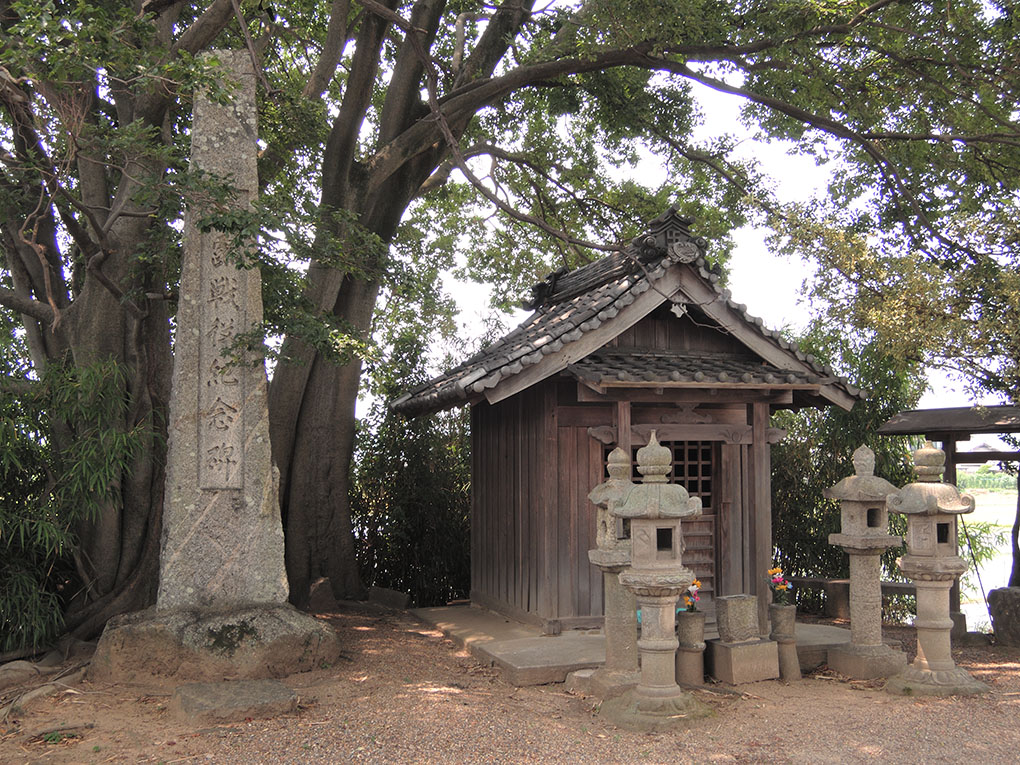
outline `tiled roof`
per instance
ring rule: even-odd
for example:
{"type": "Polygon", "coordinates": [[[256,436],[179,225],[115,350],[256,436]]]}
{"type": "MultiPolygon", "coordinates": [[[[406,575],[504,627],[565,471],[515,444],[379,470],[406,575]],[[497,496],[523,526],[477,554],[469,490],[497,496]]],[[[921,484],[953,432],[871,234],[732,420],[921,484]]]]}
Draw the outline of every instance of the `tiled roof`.
{"type": "MultiPolygon", "coordinates": [[[[733,303],[729,290],[718,287],[719,275],[704,260],[705,241],[694,237],[688,228],[690,222],[680,217],[672,208],[649,224],[649,232],[635,239],[627,248],[571,272],[551,274],[546,281],[533,288],[534,296],[529,305],[536,311],[513,331],[448,372],[392,401],[392,409],[410,416],[464,404],[577,341],[612,319],[650,289],[654,289],[671,268],[687,262],[714,294],[739,316],[741,322],[813,372],[791,372],[770,366],[768,373],[779,379],[794,373],[799,385],[836,384],[852,398],[862,397],[860,391],[781,337],[780,333],[765,329],[761,319],[747,315],[746,306],[733,303]]],[[[759,372],[762,362],[719,358],[671,356],[672,364],[667,374],[689,375],[692,379],[701,372],[709,382],[719,382],[718,374],[735,375],[737,385],[747,373],[759,384],[790,385],[784,381],[769,384],[759,372]]],[[[575,374],[599,374],[599,362],[608,371],[607,361],[612,355],[602,350],[572,364],[575,374]]],[[[651,383],[663,369],[664,362],[644,360],[644,369],[651,383]]],[[[628,373],[625,369],[613,369],[613,374],[628,373]]]]}
{"type": "Polygon", "coordinates": [[[794,387],[806,388],[820,384],[823,378],[800,371],[783,370],[752,356],[707,352],[685,352],[682,356],[673,351],[652,351],[624,348],[603,348],[566,368],[579,379],[597,386],[609,386],[621,383],[659,383],[676,386],[688,383],[694,386],[703,384],[745,386],[794,387]]]}

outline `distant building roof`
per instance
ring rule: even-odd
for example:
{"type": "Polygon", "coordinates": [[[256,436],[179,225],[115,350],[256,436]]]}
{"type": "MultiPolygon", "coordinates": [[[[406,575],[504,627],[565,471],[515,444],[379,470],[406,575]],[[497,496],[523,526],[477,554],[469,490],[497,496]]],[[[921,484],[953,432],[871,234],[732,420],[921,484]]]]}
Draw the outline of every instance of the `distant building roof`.
{"type": "Polygon", "coordinates": [[[648,231],[621,250],[569,273],[561,270],[534,287],[532,300],[526,306],[536,311],[513,331],[446,373],[392,401],[392,408],[410,416],[486,399],[493,404],[564,370],[583,381],[600,385],[655,385],[661,387],[726,387],[794,389],[803,393],[801,404],[835,403],[848,410],[864,393],[775,332],[764,327],[761,319],[748,315],[745,306],[732,301],[730,291],[719,286],[719,274],[704,259],[705,240],[694,237],[689,230],[690,223],[672,208],[651,222],[648,231]],[[694,312],[723,332],[733,335],[747,350],[746,355],[681,352],[668,353],[602,347],[668,300],[676,316],[694,312]]]}
{"type": "Polygon", "coordinates": [[[886,435],[932,435],[938,440],[937,434],[953,435],[990,434],[1020,432],[1020,406],[997,406],[963,407],[908,410],[896,414],[880,427],[877,432],[886,435]]]}

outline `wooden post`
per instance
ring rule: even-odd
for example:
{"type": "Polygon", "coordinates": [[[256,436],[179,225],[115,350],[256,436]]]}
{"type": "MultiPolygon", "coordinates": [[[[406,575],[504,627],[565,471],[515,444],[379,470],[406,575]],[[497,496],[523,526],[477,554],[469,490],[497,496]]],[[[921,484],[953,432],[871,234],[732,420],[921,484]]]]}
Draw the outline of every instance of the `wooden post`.
{"type": "MultiPolygon", "coordinates": [[[[632,419],[631,402],[627,400],[616,401],[617,446],[625,452],[631,467],[631,478],[633,481],[632,436],[632,419]]],[[[615,518],[617,538],[623,537],[623,519],[615,518]]]]}
{"type": "Polygon", "coordinates": [[[769,589],[766,585],[767,571],[771,567],[773,550],[771,510],[771,477],[770,448],[767,441],[767,431],[770,413],[768,404],[754,403],[752,407],[752,492],[754,513],[754,556],[753,573],[755,588],[758,598],[759,627],[761,636],[766,639],[770,633],[768,607],[771,600],[769,589]]]}
{"type": "MultiPolygon", "coordinates": [[[[942,448],[946,457],[945,469],[943,476],[943,482],[956,486],[957,480],[957,452],[955,439],[947,439],[942,442],[942,448]]],[[[961,593],[959,577],[957,575],[950,590],[950,605],[949,609],[951,613],[961,613],[961,593]]],[[[960,540],[959,529],[959,520],[955,515],[953,521],[956,528],[956,539],[960,540]]]]}

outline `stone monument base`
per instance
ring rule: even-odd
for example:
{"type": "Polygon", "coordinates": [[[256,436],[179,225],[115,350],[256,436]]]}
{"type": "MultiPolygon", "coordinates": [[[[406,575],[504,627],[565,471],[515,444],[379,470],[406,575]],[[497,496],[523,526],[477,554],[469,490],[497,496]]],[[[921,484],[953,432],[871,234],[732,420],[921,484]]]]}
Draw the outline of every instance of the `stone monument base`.
{"type": "Polygon", "coordinates": [[[885,690],[896,695],[929,695],[938,696],[961,695],[971,695],[988,692],[991,688],[972,677],[964,670],[958,667],[948,670],[922,670],[909,665],[903,672],[887,680],[885,690]]]}
{"type": "Polygon", "coordinates": [[[856,679],[869,679],[892,676],[903,672],[907,666],[907,658],[905,654],[886,645],[868,646],[859,646],[851,644],[829,649],[827,663],[830,668],[843,675],[856,679]]]}
{"type": "Polygon", "coordinates": [[[689,693],[681,692],[675,696],[663,698],[650,697],[639,695],[636,689],[631,689],[614,698],[604,701],[600,707],[600,714],[615,725],[626,730],[642,732],[654,732],[671,730],[682,727],[694,720],[713,715],[712,708],[696,699],[689,693]]]}
{"type": "Polygon", "coordinates": [[[640,673],[637,669],[631,672],[623,671],[608,671],[603,668],[598,668],[589,679],[589,690],[590,694],[604,700],[614,698],[637,686],[640,679],[640,673]]]}
{"type": "Polygon", "coordinates": [[[329,625],[286,604],[256,604],[226,609],[199,609],[147,610],[117,616],[109,621],[100,639],[89,669],[89,679],[107,682],[133,682],[156,678],[194,681],[275,678],[313,669],[336,660],[340,652],[339,636],[329,625]]]}
{"type": "Polygon", "coordinates": [[[779,678],[778,644],[770,640],[760,640],[741,643],[725,643],[718,639],[707,640],[706,663],[706,672],[721,682],[734,685],[779,678]]]}

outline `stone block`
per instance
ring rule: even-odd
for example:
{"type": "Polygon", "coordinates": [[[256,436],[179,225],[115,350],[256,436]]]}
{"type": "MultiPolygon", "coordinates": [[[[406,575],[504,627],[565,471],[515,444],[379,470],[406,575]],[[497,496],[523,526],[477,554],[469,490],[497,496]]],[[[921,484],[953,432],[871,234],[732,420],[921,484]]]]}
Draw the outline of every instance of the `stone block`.
{"type": "Polygon", "coordinates": [[[907,656],[901,651],[896,651],[885,645],[875,646],[856,646],[848,644],[829,649],[827,663],[830,668],[843,675],[857,679],[870,679],[895,676],[907,667],[907,656]]]}
{"type": "Polygon", "coordinates": [[[212,725],[241,721],[252,718],[266,718],[295,711],[297,704],[297,694],[278,680],[245,680],[208,683],[196,683],[179,686],[172,696],[169,705],[169,712],[180,721],[192,725],[212,725]]]}
{"type": "Polygon", "coordinates": [[[717,626],[721,642],[736,643],[759,639],[758,598],[752,595],[728,595],[715,598],[717,626]]]}
{"type": "Polygon", "coordinates": [[[850,583],[848,579],[834,579],[826,582],[824,586],[825,601],[824,606],[824,614],[830,618],[850,619],[851,615],[850,600],[850,583]]]}
{"type": "Polygon", "coordinates": [[[993,631],[998,644],[1009,646],[1020,646],[1020,587],[1005,587],[991,590],[988,594],[988,601],[993,631]]]}
{"type": "Polygon", "coordinates": [[[116,616],[107,624],[89,668],[90,680],[102,682],[142,682],[155,677],[200,681],[283,677],[296,672],[311,670],[335,661],[340,651],[339,636],[331,626],[289,606],[254,606],[232,609],[161,610],[153,609],[116,616]]]}
{"type": "Polygon", "coordinates": [[[760,640],[736,644],[727,643],[717,639],[707,641],[706,666],[708,674],[722,682],[735,685],[779,678],[778,644],[770,640],[760,640]]]}
{"type": "Polygon", "coordinates": [[[401,592],[386,588],[371,586],[369,588],[368,597],[369,601],[390,608],[402,610],[407,607],[409,600],[409,593],[401,592]]]}

